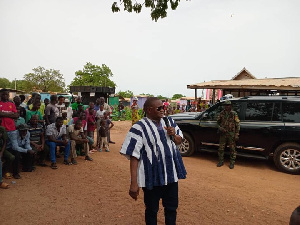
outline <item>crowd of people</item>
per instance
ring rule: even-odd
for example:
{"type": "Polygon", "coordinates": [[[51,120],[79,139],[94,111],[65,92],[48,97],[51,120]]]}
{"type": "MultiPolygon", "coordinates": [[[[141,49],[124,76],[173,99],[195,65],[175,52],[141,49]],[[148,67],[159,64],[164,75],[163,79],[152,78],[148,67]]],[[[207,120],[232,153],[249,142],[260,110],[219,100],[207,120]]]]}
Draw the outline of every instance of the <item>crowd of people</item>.
{"type": "Polygon", "coordinates": [[[10,178],[21,179],[20,172],[31,172],[35,170],[36,166],[47,167],[46,161],[47,157],[51,162],[50,167],[57,170],[56,158],[64,157],[63,163],[66,165],[77,165],[77,155],[84,156],[85,160],[92,161],[91,154],[97,151],[102,152],[102,149],[109,153],[109,144],[114,144],[110,136],[110,130],[114,125],[110,118],[112,110],[103,97],[97,99],[96,103],[90,102],[88,108],[84,110],[81,97],[77,97],[76,101],[71,104],[69,99],[62,96],[51,95],[50,99],[45,99],[42,103],[41,96],[37,93],[33,93],[31,98],[25,103],[25,95],[15,96],[11,102],[9,99],[9,91],[1,88],[0,93],[0,154],[0,188],[6,189],[10,186],[1,179],[12,179],[10,178]]]}

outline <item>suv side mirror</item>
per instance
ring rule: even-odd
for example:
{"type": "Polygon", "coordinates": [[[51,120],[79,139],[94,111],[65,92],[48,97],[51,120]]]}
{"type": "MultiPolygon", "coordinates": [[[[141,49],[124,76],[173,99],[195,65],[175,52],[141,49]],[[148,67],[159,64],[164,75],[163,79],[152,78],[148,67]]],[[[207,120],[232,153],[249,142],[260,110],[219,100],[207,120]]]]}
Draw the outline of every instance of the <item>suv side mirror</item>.
{"type": "Polygon", "coordinates": [[[208,119],[208,113],[206,112],[204,112],[202,118],[203,119],[208,119]]]}

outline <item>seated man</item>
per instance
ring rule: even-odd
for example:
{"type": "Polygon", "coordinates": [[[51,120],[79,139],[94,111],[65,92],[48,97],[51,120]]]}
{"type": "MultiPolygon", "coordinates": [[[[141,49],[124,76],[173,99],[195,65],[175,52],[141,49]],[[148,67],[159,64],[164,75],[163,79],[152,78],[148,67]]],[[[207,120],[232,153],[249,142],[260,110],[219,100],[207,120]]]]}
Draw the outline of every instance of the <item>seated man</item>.
{"type": "Polygon", "coordinates": [[[75,158],[77,157],[76,150],[76,145],[83,145],[85,153],[85,160],[93,161],[92,160],[92,159],[89,155],[89,147],[88,143],[89,141],[85,136],[83,131],[82,122],[81,120],[77,120],[76,122],[68,127],[69,136],[71,141],[71,163],[75,165],[77,164],[77,162],[75,158]]]}
{"type": "Polygon", "coordinates": [[[69,155],[70,151],[70,142],[67,138],[66,127],[63,123],[63,118],[61,117],[57,117],[56,122],[51,124],[47,126],[46,133],[47,140],[46,143],[50,148],[50,152],[51,166],[52,169],[57,169],[56,160],[56,146],[65,146],[64,159],[64,163],[65,165],[69,165],[71,164],[68,160],[69,155]]]}
{"type": "Polygon", "coordinates": [[[45,142],[44,129],[42,125],[38,123],[39,117],[39,115],[35,114],[33,115],[32,115],[29,121],[29,130],[28,130],[30,134],[30,144],[33,150],[38,156],[38,165],[43,167],[47,166],[45,163],[45,159],[48,152],[45,148],[45,142]]]}
{"type": "Polygon", "coordinates": [[[21,177],[19,174],[19,170],[20,160],[22,156],[23,172],[32,172],[33,170],[33,164],[34,156],[35,152],[32,149],[30,145],[30,135],[28,131],[27,133],[28,127],[26,124],[21,124],[18,129],[17,138],[17,146],[13,146],[12,142],[10,140],[7,145],[7,150],[16,157],[13,163],[13,177],[16,179],[20,179],[21,177]]]}
{"type": "Polygon", "coordinates": [[[6,183],[2,181],[2,161],[1,159],[3,155],[5,148],[6,148],[7,134],[4,127],[0,126],[0,188],[6,189],[9,188],[9,185],[6,183]]]}

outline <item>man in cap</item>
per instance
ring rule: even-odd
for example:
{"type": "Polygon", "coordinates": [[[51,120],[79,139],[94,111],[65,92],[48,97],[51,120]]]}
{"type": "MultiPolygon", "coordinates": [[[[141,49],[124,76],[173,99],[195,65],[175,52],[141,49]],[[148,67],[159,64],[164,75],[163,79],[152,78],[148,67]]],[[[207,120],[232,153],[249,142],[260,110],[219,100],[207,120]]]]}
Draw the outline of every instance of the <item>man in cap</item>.
{"type": "Polygon", "coordinates": [[[232,110],[231,106],[231,102],[227,99],[224,103],[224,109],[220,114],[218,118],[217,122],[219,129],[220,137],[218,154],[219,158],[219,162],[218,162],[217,166],[220,167],[224,165],[224,151],[226,144],[227,143],[228,143],[230,150],[230,164],[229,168],[233,170],[235,162],[236,156],[236,141],[237,141],[239,137],[240,125],[240,121],[236,112],[232,110]]]}

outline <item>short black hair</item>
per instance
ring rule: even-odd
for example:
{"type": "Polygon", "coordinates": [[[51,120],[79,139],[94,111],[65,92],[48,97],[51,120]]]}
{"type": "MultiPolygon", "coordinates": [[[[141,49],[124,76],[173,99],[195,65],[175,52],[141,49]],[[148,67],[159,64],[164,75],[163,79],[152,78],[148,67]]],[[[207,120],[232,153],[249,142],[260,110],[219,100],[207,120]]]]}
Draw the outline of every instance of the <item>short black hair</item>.
{"type": "Polygon", "coordinates": [[[63,121],[63,118],[61,117],[57,117],[56,120],[56,122],[63,121]]]}
{"type": "Polygon", "coordinates": [[[65,97],[60,95],[58,98],[58,99],[65,98],[65,97]]]}
{"type": "Polygon", "coordinates": [[[51,95],[50,100],[51,101],[56,100],[57,99],[57,95],[51,95]]]}
{"type": "Polygon", "coordinates": [[[144,107],[143,108],[146,113],[146,111],[147,109],[152,106],[153,102],[161,99],[157,98],[158,97],[148,97],[145,103],[144,102],[144,107]]]}
{"type": "Polygon", "coordinates": [[[81,122],[82,124],[82,120],[78,119],[77,121],[76,119],[75,125],[81,122]]]}
{"type": "Polygon", "coordinates": [[[5,88],[4,88],[0,90],[0,92],[9,92],[9,90],[5,88]]]}
{"type": "Polygon", "coordinates": [[[18,96],[20,97],[22,102],[24,101],[26,97],[24,97],[26,96],[22,94],[18,96]]]}

